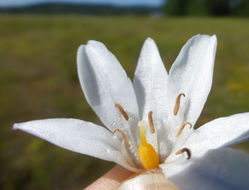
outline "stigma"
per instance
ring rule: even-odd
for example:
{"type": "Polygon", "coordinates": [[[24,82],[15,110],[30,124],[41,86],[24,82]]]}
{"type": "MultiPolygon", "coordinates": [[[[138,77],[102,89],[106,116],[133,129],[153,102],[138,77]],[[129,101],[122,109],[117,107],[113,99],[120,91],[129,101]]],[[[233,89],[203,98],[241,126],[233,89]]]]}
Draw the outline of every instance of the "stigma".
{"type": "Polygon", "coordinates": [[[141,144],[138,150],[138,155],[142,165],[145,169],[151,169],[158,168],[159,164],[159,157],[153,146],[151,144],[147,143],[145,131],[145,123],[144,121],[140,121],[138,124],[138,125],[140,129],[141,144]]]}

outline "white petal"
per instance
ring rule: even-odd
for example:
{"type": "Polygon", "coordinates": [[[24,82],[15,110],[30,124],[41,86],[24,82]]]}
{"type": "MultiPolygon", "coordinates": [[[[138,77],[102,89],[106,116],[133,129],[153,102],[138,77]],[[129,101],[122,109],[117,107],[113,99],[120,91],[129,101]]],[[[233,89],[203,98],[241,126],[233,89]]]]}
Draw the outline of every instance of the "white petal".
{"type": "MultiPolygon", "coordinates": [[[[216,150],[211,150],[204,155],[198,155],[192,158],[186,162],[190,162],[189,167],[181,167],[182,169],[178,171],[175,175],[171,175],[172,171],[174,167],[169,168],[165,165],[163,169],[166,176],[175,184],[183,190],[192,190],[196,189],[205,190],[242,190],[249,189],[249,182],[248,178],[249,174],[249,156],[242,152],[237,150],[227,149],[218,149],[216,150]]],[[[176,164],[175,168],[181,166],[176,164]]]]}
{"type": "Polygon", "coordinates": [[[200,114],[206,101],[208,95],[210,91],[212,83],[214,62],[216,50],[217,42],[216,36],[200,35],[196,35],[189,40],[184,46],[175,61],[171,69],[169,74],[170,94],[171,99],[169,101],[173,103],[170,105],[171,113],[171,119],[174,119],[173,110],[174,110],[175,102],[177,97],[180,93],[184,93],[187,96],[182,98],[179,111],[177,116],[181,116],[181,122],[189,121],[194,125],[200,114]]]}
{"type": "Polygon", "coordinates": [[[138,115],[138,111],[135,93],[132,84],[130,80],[114,55],[110,52],[107,49],[102,43],[95,41],[89,41],[87,45],[81,45],[78,50],[77,59],[78,73],[82,89],[88,102],[104,124],[107,127],[112,131],[117,128],[122,127],[126,127],[127,123],[125,119],[118,110],[115,106],[115,103],[119,103],[124,109],[128,115],[134,118],[138,115]]]}
{"type": "Polygon", "coordinates": [[[138,103],[141,116],[140,119],[147,118],[148,112],[151,111],[158,113],[158,117],[165,116],[167,107],[166,90],[168,78],[168,75],[161,58],[157,47],[153,39],[149,38],[144,42],[140,55],[137,67],[136,68],[133,85],[136,93],[138,103]]]}
{"type": "MultiPolygon", "coordinates": [[[[149,38],[144,42],[140,55],[137,67],[136,68],[133,85],[136,93],[139,109],[140,115],[140,119],[147,121],[148,119],[148,114],[151,110],[153,113],[153,119],[157,134],[160,134],[163,136],[162,139],[167,139],[163,134],[167,134],[165,132],[161,132],[159,127],[161,123],[160,124],[159,118],[167,118],[167,100],[166,93],[167,91],[166,86],[167,88],[168,75],[161,58],[157,47],[153,39],[149,38]]],[[[157,139],[156,135],[151,134],[148,126],[146,129],[147,141],[155,147],[156,151],[158,146],[157,143],[157,139]]]]}
{"type": "Polygon", "coordinates": [[[198,152],[206,151],[209,149],[215,149],[221,147],[225,147],[229,146],[245,141],[249,139],[249,113],[241,113],[243,114],[238,114],[227,117],[219,118],[207,123],[196,130],[195,131],[189,138],[185,144],[186,147],[190,148],[193,153],[198,152]]]}
{"type": "Polygon", "coordinates": [[[131,169],[129,165],[125,160],[119,150],[120,145],[120,141],[116,138],[106,129],[102,127],[96,125],[92,123],[76,119],[45,119],[43,120],[38,120],[20,123],[14,125],[13,129],[18,129],[26,132],[48,141],[56,145],[69,150],[79,153],[93,156],[104,160],[113,161],[129,169],[131,169]]]}

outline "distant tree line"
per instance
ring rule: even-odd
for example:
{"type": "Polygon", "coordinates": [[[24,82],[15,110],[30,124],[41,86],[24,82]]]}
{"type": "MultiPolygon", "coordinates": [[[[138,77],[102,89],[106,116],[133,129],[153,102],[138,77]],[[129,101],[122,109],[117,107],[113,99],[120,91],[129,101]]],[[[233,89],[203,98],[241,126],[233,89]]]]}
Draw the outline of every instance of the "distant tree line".
{"type": "Polygon", "coordinates": [[[160,11],[160,7],[140,6],[124,7],[126,6],[117,6],[105,4],[87,4],[65,3],[61,2],[57,3],[48,3],[44,2],[46,3],[41,3],[19,7],[0,7],[0,14],[3,13],[14,13],[21,14],[19,13],[30,14],[77,14],[110,15],[121,15],[125,14],[136,15],[146,15],[154,13],[160,11]]]}
{"type": "Polygon", "coordinates": [[[249,0],[166,0],[164,5],[163,10],[166,15],[175,16],[206,16],[204,15],[211,16],[249,16],[249,0]]]}

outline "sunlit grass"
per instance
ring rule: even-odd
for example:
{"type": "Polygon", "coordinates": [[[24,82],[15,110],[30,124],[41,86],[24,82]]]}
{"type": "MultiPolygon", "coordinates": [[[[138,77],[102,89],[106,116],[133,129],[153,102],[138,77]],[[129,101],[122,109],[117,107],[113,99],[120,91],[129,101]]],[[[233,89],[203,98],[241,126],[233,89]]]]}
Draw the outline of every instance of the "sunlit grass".
{"type": "MultiPolygon", "coordinates": [[[[98,177],[114,164],[109,163],[67,151],[56,147],[46,142],[24,133],[11,130],[12,123],[44,118],[67,117],[79,118],[100,123],[86,102],[81,91],[77,77],[76,66],[76,52],[79,45],[93,39],[104,42],[107,46],[118,58],[130,77],[132,78],[143,41],[149,36],[155,39],[168,70],[184,43],[193,35],[199,33],[216,34],[218,38],[218,45],[213,87],[210,95],[201,117],[197,125],[204,123],[218,117],[230,115],[236,113],[249,111],[249,56],[248,51],[249,45],[249,24],[247,19],[218,18],[162,18],[158,19],[150,17],[87,17],[74,15],[69,16],[0,15],[0,83],[1,87],[0,94],[0,134],[1,166],[0,185],[1,189],[16,189],[21,190],[38,189],[80,189],[98,177]]],[[[249,143],[245,144],[236,147],[249,150],[249,143]]]]}

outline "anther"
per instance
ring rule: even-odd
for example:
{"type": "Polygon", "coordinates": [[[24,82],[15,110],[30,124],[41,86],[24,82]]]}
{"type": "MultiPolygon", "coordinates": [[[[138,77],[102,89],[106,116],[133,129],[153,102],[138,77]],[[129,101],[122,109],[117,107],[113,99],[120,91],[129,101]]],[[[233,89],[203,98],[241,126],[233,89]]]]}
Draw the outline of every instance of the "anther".
{"type": "Polygon", "coordinates": [[[184,148],[179,150],[174,154],[178,155],[183,153],[186,152],[188,157],[187,158],[188,161],[191,157],[191,153],[190,149],[186,148],[184,148]]]}
{"type": "Polygon", "coordinates": [[[115,129],[113,133],[116,134],[114,133],[119,132],[121,134],[124,141],[127,147],[130,148],[131,146],[129,143],[127,138],[124,132],[120,129],[115,129]]]}
{"type": "Polygon", "coordinates": [[[174,115],[177,115],[178,111],[179,111],[180,105],[181,96],[184,96],[185,98],[185,94],[184,93],[180,93],[177,97],[174,109],[174,115]]]}
{"type": "Polygon", "coordinates": [[[128,121],[129,120],[129,116],[128,115],[123,108],[119,103],[115,103],[115,107],[118,108],[118,109],[124,118],[128,121]]]}
{"type": "Polygon", "coordinates": [[[190,122],[187,122],[183,123],[178,132],[176,135],[176,137],[179,137],[181,134],[186,125],[187,125],[191,126],[188,128],[192,128],[192,124],[190,122]]]}
{"type": "Polygon", "coordinates": [[[155,133],[154,123],[153,120],[152,116],[153,112],[151,110],[148,114],[148,119],[151,133],[155,133]]]}

